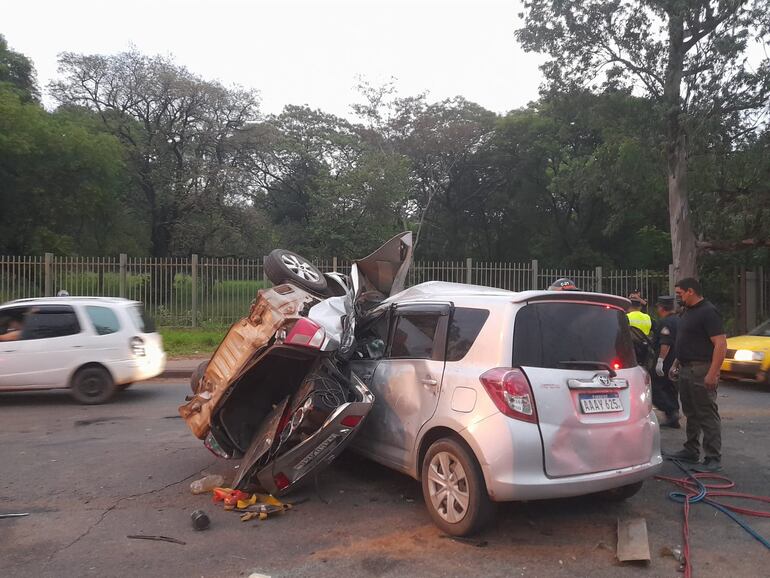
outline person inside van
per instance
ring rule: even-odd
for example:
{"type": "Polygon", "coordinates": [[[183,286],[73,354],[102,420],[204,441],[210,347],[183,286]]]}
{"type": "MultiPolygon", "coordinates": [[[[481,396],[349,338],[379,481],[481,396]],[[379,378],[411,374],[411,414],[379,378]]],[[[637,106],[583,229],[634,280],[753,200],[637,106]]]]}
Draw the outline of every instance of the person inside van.
{"type": "Polygon", "coordinates": [[[23,328],[23,323],[21,318],[11,318],[10,319],[5,326],[4,332],[0,333],[0,342],[20,340],[23,328]]]}

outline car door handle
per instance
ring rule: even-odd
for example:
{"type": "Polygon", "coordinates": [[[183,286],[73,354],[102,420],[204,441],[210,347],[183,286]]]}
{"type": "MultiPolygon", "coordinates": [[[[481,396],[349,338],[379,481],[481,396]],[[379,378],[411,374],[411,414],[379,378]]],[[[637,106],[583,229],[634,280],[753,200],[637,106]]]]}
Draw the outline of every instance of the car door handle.
{"type": "Polygon", "coordinates": [[[74,345],[70,347],[74,348],[81,348],[84,346],[80,345],[74,345]]]}
{"type": "Polygon", "coordinates": [[[436,386],[438,382],[434,379],[428,378],[426,378],[421,380],[424,385],[431,386],[436,386]]]}

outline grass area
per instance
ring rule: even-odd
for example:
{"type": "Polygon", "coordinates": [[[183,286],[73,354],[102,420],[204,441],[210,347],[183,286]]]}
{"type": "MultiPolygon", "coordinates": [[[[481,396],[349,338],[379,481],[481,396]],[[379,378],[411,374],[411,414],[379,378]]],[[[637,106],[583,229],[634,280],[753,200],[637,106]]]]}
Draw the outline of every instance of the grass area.
{"type": "Polygon", "coordinates": [[[214,328],[179,328],[161,327],[159,331],[163,338],[164,347],[169,357],[192,356],[206,356],[212,354],[223,338],[227,331],[228,327],[214,328]]]}

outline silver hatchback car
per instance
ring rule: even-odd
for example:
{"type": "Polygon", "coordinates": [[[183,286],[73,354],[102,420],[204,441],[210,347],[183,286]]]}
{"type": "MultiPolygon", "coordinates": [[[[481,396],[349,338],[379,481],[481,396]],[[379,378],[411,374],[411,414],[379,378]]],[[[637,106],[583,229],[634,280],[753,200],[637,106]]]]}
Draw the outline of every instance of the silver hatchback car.
{"type": "Polygon", "coordinates": [[[624,499],[638,492],[644,480],[657,472],[662,462],[658,422],[652,409],[649,373],[637,365],[625,312],[628,300],[610,295],[580,292],[529,291],[520,293],[468,285],[434,282],[414,286],[384,301],[358,322],[356,351],[349,365],[375,395],[374,405],[351,447],[377,462],[421,480],[425,502],[436,525],[453,536],[478,532],[494,513],[494,502],[558,498],[602,492],[608,499],[624,499]]]}

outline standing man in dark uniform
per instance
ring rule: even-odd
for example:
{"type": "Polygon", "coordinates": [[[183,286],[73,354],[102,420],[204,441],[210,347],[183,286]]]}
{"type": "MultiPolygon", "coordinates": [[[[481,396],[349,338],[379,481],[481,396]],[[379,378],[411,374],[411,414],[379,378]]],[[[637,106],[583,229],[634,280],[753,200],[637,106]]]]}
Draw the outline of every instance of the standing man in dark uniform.
{"type": "Polygon", "coordinates": [[[679,460],[697,464],[700,459],[700,438],[703,433],[704,460],[701,465],[691,468],[695,471],[711,473],[721,471],[721,421],[716,400],[720,368],[726,353],[726,337],[720,314],[712,304],[703,298],[700,284],[695,278],[685,278],[677,283],[675,288],[677,300],[685,307],[680,319],[675,345],[677,358],[672,371],[679,369],[679,389],[682,408],[687,420],[685,449],[667,456],[679,460]]]}
{"type": "Polygon", "coordinates": [[[670,370],[676,357],[676,350],[675,346],[678,329],[679,318],[675,313],[674,296],[660,296],[656,303],[656,309],[659,320],[656,326],[655,339],[658,355],[652,386],[652,401],[657,408],[665,413],[666,419],[660,423],[661,427],[680,428],[679,419],[679,394],[677,388],[668,376],[670,370]]]}

